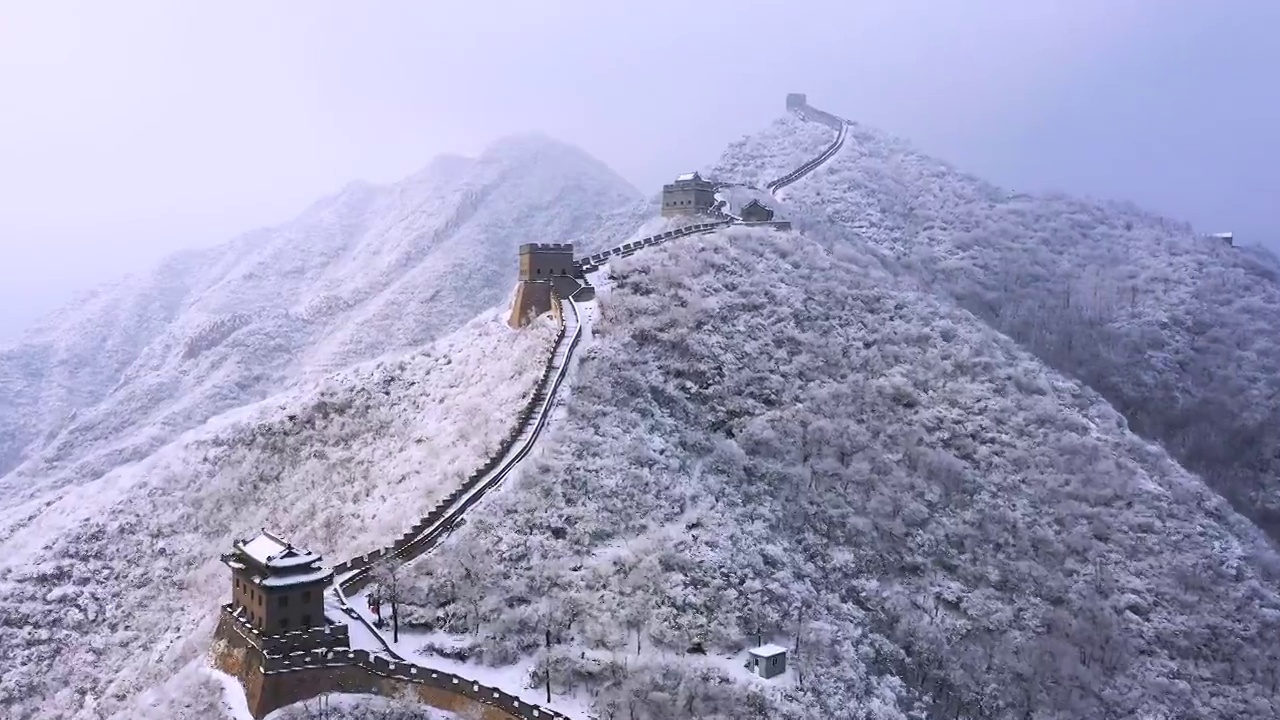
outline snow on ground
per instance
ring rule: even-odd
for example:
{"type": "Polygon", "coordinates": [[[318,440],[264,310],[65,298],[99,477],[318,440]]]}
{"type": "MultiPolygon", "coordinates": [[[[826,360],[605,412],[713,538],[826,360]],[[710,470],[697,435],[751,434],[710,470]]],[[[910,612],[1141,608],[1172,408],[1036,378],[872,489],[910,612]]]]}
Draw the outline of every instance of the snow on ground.
{"type": "MultiPolygon", "coordinates": [[[[401,628],[398,643],[394,639],[389,604],[382,605],[383,627],[374,631],[402,660],[427,668],[449,672],[473,681],[517,695],[525,701],[555,710],[573,718],[589,719],[589,701],[576,695],[557,695],[553,693],[552,701],[547,704],[544,686],[530,687],[530,671],[534,664],[532,658],[501,667],[488,666],[478,663],[461,661],[438,655],[424,648],[464,649],[470,644],[465,638],[436,632],[426,632],[401,628]]],[[[372,625],[377,617],[368,610],[368,597],[373,588],[366,588],[349,599],[352,608],[372,625]]],[[[356,648],[355,626],[360,625],[366,649],[371,642],[382,655],[382,643],[371,636],[361,623],[350,621],[353,633],[352,646],[356,648]]]]}
{"type": "Polygon", "coordinates": [[[221,702],[225,717],[231,720],[255,720],[249,710],[243,688],[236,678],[210,666],[205,666],[204,670],[212,677],[218,681],[222,688],[221,702]]]}
{"type": "Polygon", "coordinates": [[[557,691],[553,681],[551,702],[547,702],[545,685],[531,680],[531,674],[537,658],[530,656],[508,665],[497,667],[455,659],[436,654],[431,648],[464,649],[470,644],[466,638],[435,632],[409,631],[402,628],[399,643],[394,643],[395,651],[409,662],[433,669],[445,671],[518,696],[524,701],[554,710],[576,720],[590,720],[590,699],[581,694],[565,694],[557,691]]]}
{"type": "Polygon", "coordinates": [[[461,716],[413,701],[385,698],[380,696],[345,693],[332,693],[324,696],[291,705],[268,714],[263,720],[458,720],[461,716]]]}
{"type": "MultiPolygon", "coordinates": [[[[330,622],[345,624],[348,628],[350,647],[357,650],[364,650],[381,655],[387,655],[386,650],[388,645],[377,630],[350,616],[342,610],[336,593],[331,588],[325,592],[325,614],[330,622]]],[[[349,607],[372,624],[372,617],[367,611],[367,595],[357,598],[348,598],[349,607]]]]}

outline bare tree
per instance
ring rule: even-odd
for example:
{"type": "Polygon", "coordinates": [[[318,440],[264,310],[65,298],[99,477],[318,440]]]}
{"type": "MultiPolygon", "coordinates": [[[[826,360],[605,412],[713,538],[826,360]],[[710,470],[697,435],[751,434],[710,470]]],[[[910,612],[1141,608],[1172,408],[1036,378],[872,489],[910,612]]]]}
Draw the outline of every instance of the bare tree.
{"type": "MultiPolygon", "coordinates": [[[[402,590],[399,575],[399,565],[393,562],[383,562],[374,567],[372,574],[374,584],[371,592],[377,593],[378,601],[389,603],[393,628],[393,642],[398,643],[398,607],[402,597],[402,590]]],[[[381,613],[379,609],[379,621],[381,621],[381,613]]]]}

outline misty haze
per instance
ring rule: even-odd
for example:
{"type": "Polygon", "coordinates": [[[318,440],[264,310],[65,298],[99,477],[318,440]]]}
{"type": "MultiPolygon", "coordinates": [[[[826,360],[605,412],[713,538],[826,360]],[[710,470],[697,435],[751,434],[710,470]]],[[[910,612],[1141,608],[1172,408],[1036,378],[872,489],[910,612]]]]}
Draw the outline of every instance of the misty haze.
{"type": "Polygon", "coordinates": [[[1280,716],[1280,186],[1278,3],[1080,0],[625,3],[167,3],[13,2],[0,12],[0,718],[131,720],[853,718],[869,720],[1272,719],[1280,716]]]}

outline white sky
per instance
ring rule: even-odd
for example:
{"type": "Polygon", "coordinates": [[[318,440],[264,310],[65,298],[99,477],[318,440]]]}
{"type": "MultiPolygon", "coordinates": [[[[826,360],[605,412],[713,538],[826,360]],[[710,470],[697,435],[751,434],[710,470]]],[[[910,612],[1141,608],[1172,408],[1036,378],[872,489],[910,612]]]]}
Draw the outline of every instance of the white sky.
{"type": "Polygon", "coordinates": [[[1280,159],[1279,2],[1275,0],[879,0],[779,1],[423,0],[419,2],[188,2],[0,0],[0,339],[90,285],[145,267],[173,249],[221,242],[242,231],[286,220],[314,200],[354,179],[387,182],[412,172],[440,152],[474,153],[504,134],[538,129],[583,147],[648,192],[677,171],[712,160],[727,143],[780,115],[787,91],[807,92],[814,105],[889,131],[988,179],[1023,190],[1051,189],[1132,200],[1211,230],[1232,229],[1245,240],[1280,239],[1280,181],[1272,168],[1280,159]]]}

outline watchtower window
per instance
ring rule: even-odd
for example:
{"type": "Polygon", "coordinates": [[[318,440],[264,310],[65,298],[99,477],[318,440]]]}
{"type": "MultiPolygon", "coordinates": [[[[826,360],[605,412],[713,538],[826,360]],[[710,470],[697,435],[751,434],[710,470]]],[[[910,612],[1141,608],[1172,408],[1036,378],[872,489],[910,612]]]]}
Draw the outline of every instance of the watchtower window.
{"type": "Polygon", "coordinates": [[[288,626],[288,618],[281,618],[279,622],[280,629],[286,629],[288,626]]]}
{"type": "Polygon", "coordinates": [[[303,627],[311,627],[311,614],[304,614],[302,619],[303,627]]]}
{"type": "Polygon", "coordinates": [[[281,595],[278,599],[278,606],[283,608],[288,606],[288,595],[281,595]]]}
{"type": "Polygon", "coordinates": [[[301,601],[304,603],[309,603],[311,599],[311,590],[307,590],[302,592],[301,601]]]}

